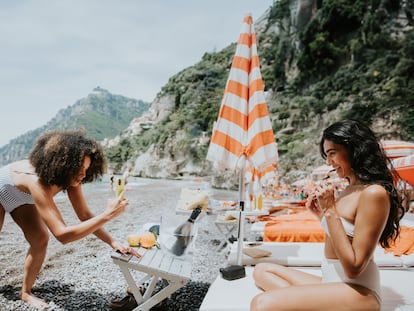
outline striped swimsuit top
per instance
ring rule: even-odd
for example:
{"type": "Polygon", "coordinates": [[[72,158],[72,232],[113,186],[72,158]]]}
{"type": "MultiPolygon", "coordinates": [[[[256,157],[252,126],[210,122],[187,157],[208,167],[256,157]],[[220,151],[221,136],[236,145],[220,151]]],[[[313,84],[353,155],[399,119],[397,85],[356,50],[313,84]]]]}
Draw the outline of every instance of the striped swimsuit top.
{"type": "Polygon", "coordinates": [[[20,206],[28,204],[33,205],[35,203],[31,195],[22,191],[15,187],[11,179],[11,165],[6,165],[0,169],[0,204],[2,205],[6,212],[10,213],[16,208],[20,206]]]}

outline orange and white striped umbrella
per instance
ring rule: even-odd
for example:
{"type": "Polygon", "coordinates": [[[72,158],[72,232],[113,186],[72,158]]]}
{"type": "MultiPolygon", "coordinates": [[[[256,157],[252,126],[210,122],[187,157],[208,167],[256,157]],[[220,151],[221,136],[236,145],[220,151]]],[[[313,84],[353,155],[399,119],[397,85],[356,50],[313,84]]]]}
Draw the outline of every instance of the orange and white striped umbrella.
{"type": "Polygon", "coordinates": [[[278,177],[277,176],[277,164],[276,162],[260,171],[256,169],[249,166],[247,168],[245,177],[247,182],[255,182],[259,181],[263,182],[269,179],[278,177]]]}
{"type": "Polygon", "coordinates": [[[391,159],[408,156],[409,155],[414,154],[414,143],[412,142],[397,140],[383,140],[382,139],[381,144],[387,156],[391,159]]]}
{"type": "Polygon", "coordinates": [[[267,184],[271,179],[276,187],[277,187],[279,183],[278,179],[277,168],[277,163],[273,163],[273,164],[265,168],[261,171],[257,170],[248,165],[245,175],[245,181],[249,184],[248,188],[249,200],[252,201],[254,196],[262,193],[264,184],[267,184]]]}
{"type": "Polygon", "coordinates": [[[277,147],[264,96],[264,85],[261,74],[253,21],[251,14],[247,14],[243,19],[243,23],[223,97],[218,118],[214,125],[213,131],[207,155],[207,159],[213,162],[216,168],[233,170],[240,169],[239,193],[240,197],[240,211],[238,227],[238,240],[237,263],[241,264],[243,241],[243,223],[241,213],[244,208],[244,177],[247,165],[259,173],[278,161],[277,147]]]}
{"type": "Polygon", "coordinates": [[[392,163],[393,166],[398,173],[401,178],[412,186],[414,186],[414,154],[405,157],[401,157],[393,160],[392,163]]]}
{"type": "Polygon", "coordinates": [[[242,27],[223,97],[218,118],[214,125],[208,152],[207,159],[213,162],[218,170],[227,169],[233,170],[240,169],[245,170],[246,166],[244,159],[248,160],[248,165],[258,172],[262,172],[278,160],[277,146],[270,120],[264,94],[264,85],[261,74],[254,27],[251,14],[247,14],[244,18],[242,27]]]}

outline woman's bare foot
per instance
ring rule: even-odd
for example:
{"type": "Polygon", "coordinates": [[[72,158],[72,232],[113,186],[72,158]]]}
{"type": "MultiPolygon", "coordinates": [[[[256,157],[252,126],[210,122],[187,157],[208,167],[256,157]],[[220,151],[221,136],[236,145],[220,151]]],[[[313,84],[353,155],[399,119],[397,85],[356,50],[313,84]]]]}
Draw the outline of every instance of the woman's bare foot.
{"type": "Polygon", "coordinates": [[[28,304],[41,310],[43,310],[48,307],[48,304],[42,299],[38,298],[35,296],[29,293],[21,293],[20,295],[20,299],[28,304]]]}

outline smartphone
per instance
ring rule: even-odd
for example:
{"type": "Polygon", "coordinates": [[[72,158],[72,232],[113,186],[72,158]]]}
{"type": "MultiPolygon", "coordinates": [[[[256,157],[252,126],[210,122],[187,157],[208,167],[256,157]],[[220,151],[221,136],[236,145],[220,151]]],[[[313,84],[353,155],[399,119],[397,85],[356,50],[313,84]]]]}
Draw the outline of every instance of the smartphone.
{"type": "Polygon", "coordinates": [[[124,180],[120,178],[118,178],[116,184],[116,197],[119,197],[122,192],[123,192],[125,187],[124,182],[124,180]]]}

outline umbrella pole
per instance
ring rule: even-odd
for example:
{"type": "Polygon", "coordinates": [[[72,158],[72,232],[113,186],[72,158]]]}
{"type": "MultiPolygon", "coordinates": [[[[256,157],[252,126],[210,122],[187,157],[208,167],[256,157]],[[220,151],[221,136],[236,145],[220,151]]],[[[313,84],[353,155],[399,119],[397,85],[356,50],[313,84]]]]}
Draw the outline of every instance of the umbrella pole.
{"type": "Polygon", "coordinates": [[[244,216],[243,211],[244,213],[245,193],[245,185],[244,181],[245,177],[245,158],[243,157],[241,169],[239,179],[239,212],[238,223],[237,256],[237,264],[240,265],[242,264],[242,254],[244,235],[244,216]]]}

